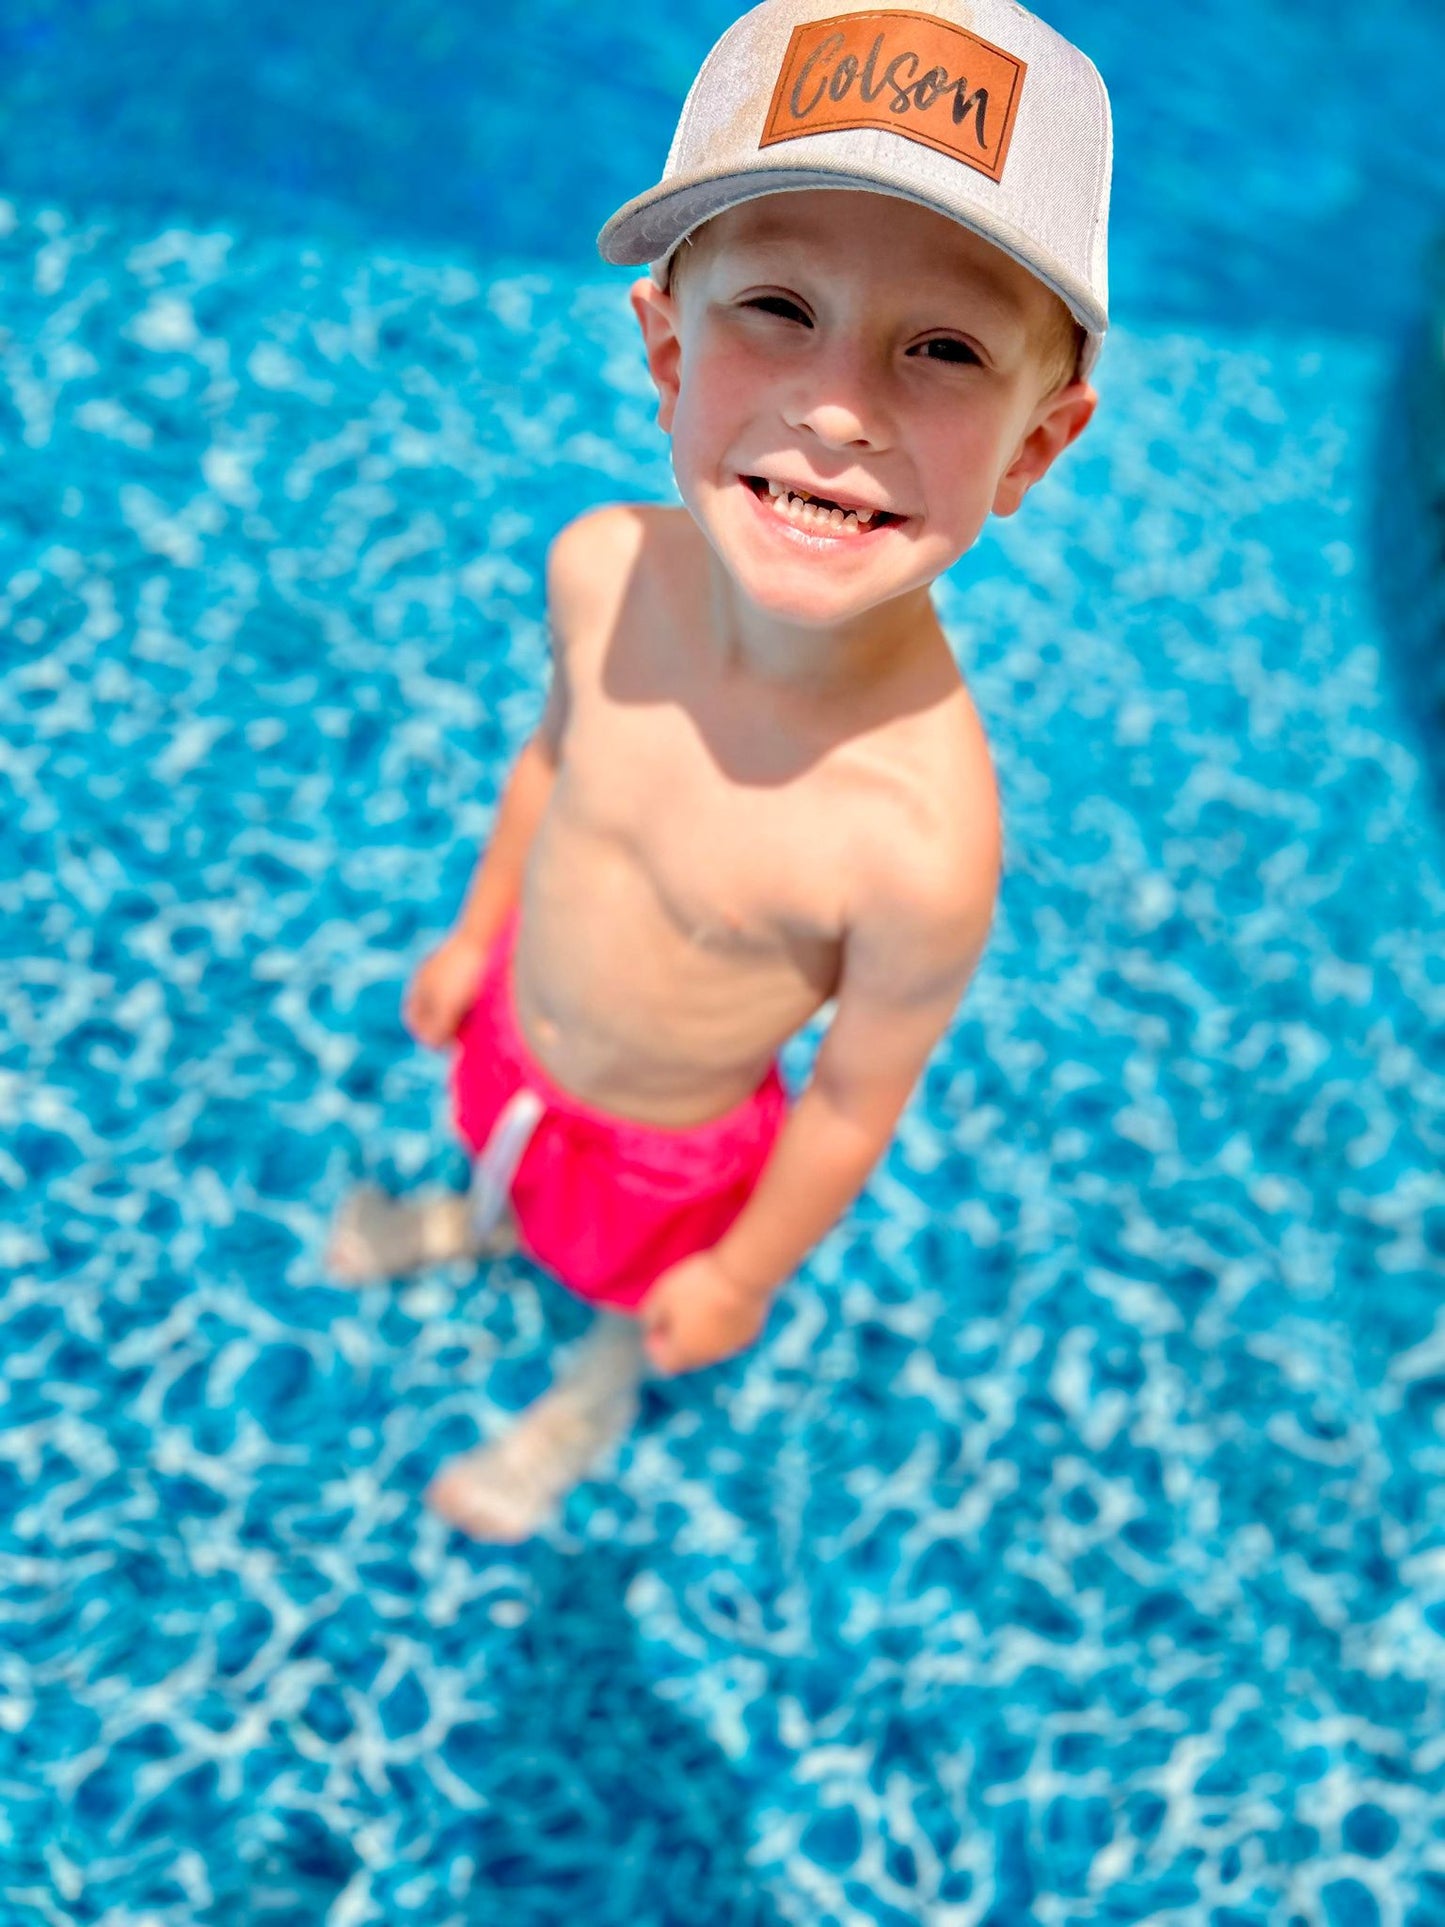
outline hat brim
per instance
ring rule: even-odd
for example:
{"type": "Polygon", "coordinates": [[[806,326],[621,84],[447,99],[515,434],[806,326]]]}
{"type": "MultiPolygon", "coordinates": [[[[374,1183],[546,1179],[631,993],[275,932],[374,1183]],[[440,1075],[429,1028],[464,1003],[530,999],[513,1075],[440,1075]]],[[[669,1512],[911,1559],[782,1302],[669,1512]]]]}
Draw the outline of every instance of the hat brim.
{"type": "Polygon", "coordinates": [[[886,194],[921,205],[973,231],[1011,257],[1060,298],[1087,334],[1080,372],[1086,375],[1096,360],[1109,318],[1089,289],[1058,272],[1025,237],[981,207],[951,205],[901,186],[895,178],[873,175],[856,166],[832,168],[812,160],[807,166],[759,167],[684,177],[666,182],[625,203],[600,230],[597,243],[602,258],[615,265],[634,266],[664,263],[681,243],[703,223],[730,208],[772,194],[810,189],[862,190],[886,194]]]}

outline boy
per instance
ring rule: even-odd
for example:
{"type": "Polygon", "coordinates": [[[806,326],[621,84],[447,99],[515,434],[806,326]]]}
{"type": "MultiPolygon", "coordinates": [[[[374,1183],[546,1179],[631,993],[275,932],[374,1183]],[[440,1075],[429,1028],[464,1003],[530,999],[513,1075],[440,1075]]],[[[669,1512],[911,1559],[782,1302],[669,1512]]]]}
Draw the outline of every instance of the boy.
{"type": "Polygon", "coordinates": [[[1008,514],[1089,421],[1096,399],[1086,378],[1107,324],[1104,259],[1110,141],[1107,96],[1085,57],[1010,0],[941,0],[912,11],[850,10],[838,0],[768,0],[737,22],[708,57],[688,98],[661,184],[614,215],[598,242],[609,261],[654,264],[631,291],[683,507],[603,507],[558,535],[547,568],[555,668],[542,721],[519,757],[456,929],[415,973],[404,1014],[423,1044],[452,1044],[457,1122],[478,1163],[470,1196],[397,1202],[365,1190],[342,1206],[332,1265],[354,1279],[493,1248],[507,1233],[604,1313],[574,1369],[503,1438],[444,1469],[428,1496],[454,1522],[486,1538],[523,1538],[628,1422],[645,1361],[667,1373],[709,1365],[756,1340],[775,1292],[860,1191],[981,956],[995,902],[1001,845],[997,797],[984,733],[934,613],[929,585],[972,545],[989,513],[1008,514]],[[790,1107],[774,1062],[779,1045],[831,999],[836,1007],[808,1086],[790,1107]]]}

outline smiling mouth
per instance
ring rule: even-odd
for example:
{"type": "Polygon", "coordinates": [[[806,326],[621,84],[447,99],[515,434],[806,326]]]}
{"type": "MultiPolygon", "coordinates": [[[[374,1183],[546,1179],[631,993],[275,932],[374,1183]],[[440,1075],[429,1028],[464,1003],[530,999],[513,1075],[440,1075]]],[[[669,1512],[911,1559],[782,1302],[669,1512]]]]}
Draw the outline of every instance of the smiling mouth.
{"type": "Polygon", "coordinates": [[[774,482],[760,476],[742,476],[743,480],[761,502],[770,506],[779,518],[798,528],[857,535],[900,523],[906,518],[891,511],[843,504],[820,495],[774,482]]]}

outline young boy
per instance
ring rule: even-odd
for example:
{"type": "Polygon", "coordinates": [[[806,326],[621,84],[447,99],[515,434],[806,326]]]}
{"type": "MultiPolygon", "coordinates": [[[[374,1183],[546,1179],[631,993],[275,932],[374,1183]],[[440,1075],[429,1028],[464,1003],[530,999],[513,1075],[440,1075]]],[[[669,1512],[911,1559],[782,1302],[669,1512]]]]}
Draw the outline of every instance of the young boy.
{"type": "Polygon", "coordinates": [[[554,540],[546,579],[555,664],[544,715],[513,771],[457,927],[415,973],[404,1014],[420,1042],[455,1049],[452,1082],[460,1131],[478,1159],[470,1195],[395,1201],[365,1190],[344,1203],[330,1254],[336,1270],[357,1280],[496,1247],[506,1233],[604,1313],[579,1362],[505,1437],[444,1469],[429,1497],[453,1521],[486,1538],[525,1537],[628,1422],[645,1362],[666,1373],[703,1367],[754,1342],[776,1291],[860,1191],[980,958],[995,902],[1000,856],[999,806],[984,732],[933,610],[929,585],[971,547],[990,512],[1007,516],[1091,418],[1096,397],[1086,378],[1106,326],[1105,250],[1110,144],[1107,96],[1086,58],[1011,0],[947,0],[905,11],[850,10],[839,0],[768,0],[737,22],[708,57],[688,98],[661,184],[614,215],[598,243],[609,261],[654,265],[631,289],[683,507],[610,506],[581,517],[554,540]],[[807,1087],[790,1106],[775,1069],[778,1046],[831,999],[836,1006],[807,1087]]]}

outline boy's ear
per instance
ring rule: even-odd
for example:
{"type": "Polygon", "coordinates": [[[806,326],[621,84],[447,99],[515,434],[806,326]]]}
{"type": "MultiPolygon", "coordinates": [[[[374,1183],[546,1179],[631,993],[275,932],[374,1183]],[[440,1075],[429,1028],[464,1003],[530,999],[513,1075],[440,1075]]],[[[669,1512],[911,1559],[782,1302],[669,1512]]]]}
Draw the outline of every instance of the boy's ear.
{"type": "Polygon", "coordinates": [[[1098,399],[1096,392],[1086,381],[1074,381],[1042,402],[1010,465],[998,483],[992,511],[1002,517],[1016,512],[1028,490],[1044,475],[1064,449],[1079,436],[1092,418],[1098,399]]]}
{"type": "Polygon", "coordinates": [[[644,275],[632,284],[629,298],[642,330],[647,365],[659,395],[658,423],[663,432],[670,432],[680,387],[681,349],[678,308],[674,297],[660,288],[651,277],[644,275]]]}

